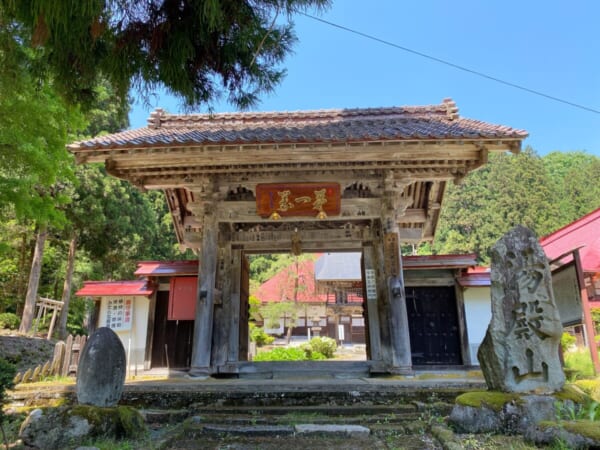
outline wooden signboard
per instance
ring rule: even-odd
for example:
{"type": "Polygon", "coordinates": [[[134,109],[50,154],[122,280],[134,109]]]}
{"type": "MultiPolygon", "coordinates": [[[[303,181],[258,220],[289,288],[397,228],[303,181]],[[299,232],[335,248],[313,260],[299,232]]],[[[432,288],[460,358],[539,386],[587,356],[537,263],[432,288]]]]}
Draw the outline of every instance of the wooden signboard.
{"type": "Polygon", "coordinates": [[[385,272],[390,276],[398,277],[400,273],[399,246],[398,241],[398,233],[386,233],[384,237],[384,260],[385,272]]]}
{"type": "Polygon", "coordinates": [[[330,215],[340,215],[341,206],[340,183],[273,183],[271,184],[258,184],[256,188],[257,214],[264,218],[272,218],[296,216],[310,216],[324,218],[330,215]]]}

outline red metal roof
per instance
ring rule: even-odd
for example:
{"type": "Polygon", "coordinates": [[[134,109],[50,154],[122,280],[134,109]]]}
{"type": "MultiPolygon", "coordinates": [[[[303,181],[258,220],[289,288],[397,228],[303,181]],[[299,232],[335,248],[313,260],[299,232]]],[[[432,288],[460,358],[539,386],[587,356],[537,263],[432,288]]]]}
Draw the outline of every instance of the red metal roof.
{"type": "Polygon", "coordinates": [[[69,145],[69,149],[74,152],[126,148],[141,148],[151,146],[231,145],[278,143],[323,143],[402,140],[442,140],[503,139],[520,141],[528,136],[526,131],[459,117],[457,105],[450,99],[445,99],[441,104],[435,105],[286,112],[259,112],[179,115],[169,114],[158,108],[151,114],[147,127],[98,137],[69,145]]]}
{"type": "Polygon", "coordinates": [[[166,276],[189,275],[198,275],[198,260],[184,260],[180,261],[143,261],[138,263],[138,268],[133,275],[140,276],[144,276],[148,277],[153,276],[166,276]]]}
{"type": "Polygon", "coordinates": [[[539,240],[547,256],[550,260],[554,259],[577,248],[581,247],[579,251],[584,272],[600,272],[600,208],[592,212],[548,235],[539,240]]]}
{"type": "Polygon", "coordinates": [[[148,296],[153,294],[154,290],[150,285],[149,287],[147,280],[132,280],[130,281],[85,281],[83,287],[75,293],[76,296],[85,297],[112,296],[148,296]]]}
{"type": "Polygon", "coordinates": [[[471,267],[464,271],[457,279],[458,283],[463,287],[483,287],[491,285],[490,272],[490,268],[488,267],[476,266],[478,267],[471,267]]]}

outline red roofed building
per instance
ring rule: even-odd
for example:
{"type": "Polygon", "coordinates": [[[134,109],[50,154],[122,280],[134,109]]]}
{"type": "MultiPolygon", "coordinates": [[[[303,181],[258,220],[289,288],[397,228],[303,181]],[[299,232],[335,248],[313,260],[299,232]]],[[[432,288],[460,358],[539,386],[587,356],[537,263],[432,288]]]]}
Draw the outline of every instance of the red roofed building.
{"type": "Polygon", "coordinates": [[[595,341],[595,329],[591,315],[591,307],[600,307],[600,208],[540,239],[541,244],[549,260],[552,267],[554,295],[559,308],[563,325],[568,326],[572,325],[579,342],[583,341],[588,344],[596,373],[600,373],[600,361],[595,341]]]}
{"type": "Polygon", "coordinates": [[[574,250],[578,249],[581,264],[590,301],[600,301],[600,208],[540,239],[540,243],[549,259],[553,260],[562,256],[568,256],[562,260],[563,264],[569,261],[570,253],[574,250]]]}
{"type": "MultiPolygon", "coordinates": [[[[319,257],[316,261],[311,259],[293,263],[262,284],[254,294],[263,304],[275,302],[294,302],[299,304],[300,312],[292,332],[292,336],[308,336],[315,333],[333,338],[339,343],[365,343],[365,328],[363,314],[363,301],[359,253],[330,253],[319,257]],[[345,260],[347,264],[345,268],[350,270],[343,274],[325,270],[327,266],[340,267],[339,260],[345,260]],[[342,285],[340,278],[345,278],[349,285],[342,285]]],[[[265,328],[269,334],[283,334],[288,324],[285,317],[281,317],[279,328],[265,328]]]]}

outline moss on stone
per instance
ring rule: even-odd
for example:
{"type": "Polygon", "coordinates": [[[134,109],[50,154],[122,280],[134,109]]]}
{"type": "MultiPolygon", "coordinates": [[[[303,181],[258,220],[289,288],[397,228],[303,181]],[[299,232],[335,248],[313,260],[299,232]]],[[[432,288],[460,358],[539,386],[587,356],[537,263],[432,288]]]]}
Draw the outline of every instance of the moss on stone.
{"type": "Polygon", "coordinates": [[[136,409],[126,406],[118,406],[117,409],[121,427],[123,428],[124,434],[127,438],[138,438],[143,436],[147,430],[145,423],[142,416],[136,409]]]}
{"type": "Polygon", "coordinates": [[[600,401],[600,379],[596,378],[597,379],[584,379],[575,381],[574,384],[576,386],[592,397],[595,401],[600,401]]]}
{"type": "Polygon", "coordinates": [[[463,394],[457,397],[455,401],[457,405],[468,406],[476,408],[487,407],[495,411],[500,411],[506,403],[514,402],[519,403],[521,402],[520,395],[513,393],[509,393],[494,391],[471,391],[463,394]]]}
{"type": "Polygon", "coordinates": [[[561,426],[566,430],[572,433],[578,434],[585,437],[592,439],[596,442],[600,442],[600,422],[587,420],[576,420],[574,421],[567,421],[561,422],[561,426]]]}
{"type": "Polygon", "coordinates": [[[582,390],[582,389],[575,385],[569,384],[565,384],[562,390],[553,394],[556,399],[564,401],[570,400],[577,404],[584,404],[588,403],[593,399],[582,390]]]}
{"type": "Polygon", "coordinates": [[[146,433],[147,429],[142,417],[136,409],[127,406],[107,407],[98,407],[87,405],[76,405],[71,409],[70,414],[85,418],[95,429],[105,432],[114,433],[116,438],[138,438],[142,436],[146,433]]]}

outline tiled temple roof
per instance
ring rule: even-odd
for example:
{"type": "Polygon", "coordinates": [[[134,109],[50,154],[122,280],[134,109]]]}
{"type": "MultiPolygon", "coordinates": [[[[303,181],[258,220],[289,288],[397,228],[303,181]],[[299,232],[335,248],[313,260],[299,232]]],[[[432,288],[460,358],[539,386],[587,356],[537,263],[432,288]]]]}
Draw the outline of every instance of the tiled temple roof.
{"type": "Polygon", "coordinates": [[[455,102],[447,98],[439,105],[326,110],[287,112],[257,112],[179,115],[169,114],[158,108],[150,116],[147,127],[111,134],[73,143],[68,148],[78,151],[120,148],[132,148],[166,146],[278,144],[287,143],[327,143],[376,141],[429,140],[513,139],[522,140],[527,136],[527,131],[460,117],[455,102]]]}

